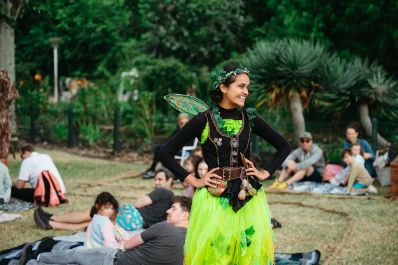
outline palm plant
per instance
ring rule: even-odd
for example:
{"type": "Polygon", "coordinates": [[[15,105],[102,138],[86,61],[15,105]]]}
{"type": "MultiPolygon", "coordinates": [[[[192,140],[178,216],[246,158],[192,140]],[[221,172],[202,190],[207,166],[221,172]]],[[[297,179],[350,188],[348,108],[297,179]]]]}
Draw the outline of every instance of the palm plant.
{"type": "Polygon", "coordinates": [[[257,43],[254,48],[248,51],[247,55],[242,62],[252,70],[251,76],[254,84],[252,91],[256,94],[257,104],[256,108],[266,105],[273,107],[277,107],[283,104],[288,104],[292,116],[292,120],[294,128],[295,138],[298,139],[299,135],[305,131],[305,122],[303,113],[303,109],[307,106],[313,96],[322,88],[319,84],[322,74],[322,70],[324,58],[328,56],[325,47],[319,44],[308,41],[293,39],[288,40],[279,40],[271,42],[263,41],[257,43]]]}
{"type": "MultiPolygon", "coordinates": [[[[398,98],[397,83],[391,78],[389,78],[383,68],[375,63],[371,63],[366,59],[355,58],[351,61],[347,62],[334,57],[328,64],[325,74],[325,79],[323,83],[326,91],[320,98],[323,105],[326,106],[325,111],[338,115],[346,113],[348,109],[356,108],[361,124],[366,134],[371,136],[372,132],[372,125],[369,112],[379,109],[383,112],[393,116],[398,117],[398,98]]],[[[389,144],[384,138],[379,135],[377,137],[379,145],[386,146],[389,144]]]]}

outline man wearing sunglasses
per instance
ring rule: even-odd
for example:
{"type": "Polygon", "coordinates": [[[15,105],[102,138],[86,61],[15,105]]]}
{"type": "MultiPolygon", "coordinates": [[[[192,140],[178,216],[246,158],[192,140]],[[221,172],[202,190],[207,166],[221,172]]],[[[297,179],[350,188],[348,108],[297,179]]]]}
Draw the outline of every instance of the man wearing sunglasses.
{"type": "Polygon", "coordinates": [[[282,165],[282,169],[283,168],[279,177],[271,186],[271,188],[279,189],[284,190],[290,185],[296,182],[301,181],[305,181],[322,182],[322,176],[325,164],[323,153],[321,149],[318,145],[313,143],[313,139],[311,133],[305,132],[301,134],[299,143],[300,147],[296,149],[290,154],[282,165]]]}

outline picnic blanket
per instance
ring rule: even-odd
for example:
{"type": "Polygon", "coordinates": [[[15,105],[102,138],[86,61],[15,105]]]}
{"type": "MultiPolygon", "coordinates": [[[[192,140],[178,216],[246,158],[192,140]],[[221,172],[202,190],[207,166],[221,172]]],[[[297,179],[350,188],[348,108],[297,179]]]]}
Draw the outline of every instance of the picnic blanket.
{"type": "Polygon", "coordinates": [[[33,203],[19,200],[13,199],[12,198],[9,202],[0,204],[0,210],[7,211],[26,211],[35,207],[33,203]]]}
{"type": "Polygon", "coordinates": [[[20,218],[23,216],[20,214],[16,214],[4,213],[0,211],[0,223],[3,222],[10,221],[14,220],[18,218],[20,218]]]}
{"type": "MultiPolygon", "coordinates": [[[[318,250],[314,250],[309,252],[303,253],[275,253],[276,265],[314,265],[318,264],[321,255],[318,250]]],[[[79,232],[69,236],[65,236],[53,237],[54,241],[54,244],[51,251],[59,250],[63,250],[76,248],[84,245],[84,241],[86,237],[85,232],[79,232]]],[[[26,244],[23,244],[19,246],[0,252],[0,265],[18,265],[23,249],[26,244]]],[[[33,247],[32,250],[35,251],[43,240],[47,238],[42,239],[32,243],[33,247]]],[[[143,231],[135,231],[131,235],[137,234],[143,231]]]]}
{"type": "Polygon", "coordinates": [[[314,250],[309,252],[303,253],[275,253],[275,261],[277,265],[313,265],[318,264],[320,259],[321,255],[320,251],[316,250],[314,250]]]}
{"type": "MultiPolygon", "coordinates": [[[[17,265],[21,256],[23,248],[24,248],[26,244],[23,244],[13,248],[0,252],[0,265],[17,265]]],[[[56,240],[54,246],[53,244],[52,250],[61,250],[72,249],[81,246],[85,245],[84,244],[83,242],[63,241],[58,241],[56,240]]],[[[33,246],[32,250],[35,251],[38,247],[42,240],[37,240],[39,241],[32,242],[33,246]]]]}
{"type": "Polygon", "coordinates": [[[307,181],[303,181],[305,182],[298,182],[294,183],[288,187],[289,189],[290,190],[298,192],[307,192],[321,194],[328,194],[343,195],[347,195],[351,194],[347,191],[347,188],[338,186],[338,187],[335,186],[329,183],[319,183],[307,181]]]}

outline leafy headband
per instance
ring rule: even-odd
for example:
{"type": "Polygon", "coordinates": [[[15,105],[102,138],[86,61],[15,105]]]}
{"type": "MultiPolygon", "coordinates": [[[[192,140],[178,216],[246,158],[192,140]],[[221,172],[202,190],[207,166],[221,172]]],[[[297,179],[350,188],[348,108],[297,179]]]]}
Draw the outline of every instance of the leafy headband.
{"type": "Polygon", "coordinates": [[[229,77],[232,75],[235,75],[243,73],[249,74],[249,70],[245,67],[243,68],[237,68],[229,72],[226,72],[223,68],[216,70],[211,73],[211,77],[213,81],[212,86],[215,90],[221,84],[229,77]]]}

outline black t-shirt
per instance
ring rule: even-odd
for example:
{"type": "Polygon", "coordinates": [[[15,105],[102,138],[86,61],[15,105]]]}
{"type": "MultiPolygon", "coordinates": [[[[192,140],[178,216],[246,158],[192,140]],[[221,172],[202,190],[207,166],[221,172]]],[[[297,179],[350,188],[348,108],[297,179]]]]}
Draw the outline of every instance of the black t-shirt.
{"type": "Polygon", "coordinates": [[[182,265],[184,256],[183,249],[187,228],[181,227],[177,227],[165,221],[153,225],[145,231],[140,234],[145,243],[142,245],[136,248],[122,252],[118,252],[117,257],[117,265],[158,265],[162,264],[167,265],[182,265]]]}
{"type": "Polygon", "coordinates": [[[166,220],[166,211],[171,207],[174,196],[173,192],[169,190],[162,188],[158,188],[146,195],[152,200],[152,204],[138,209],[142,216],[146,227],[148,227],[154,224],[166,220]]]}

